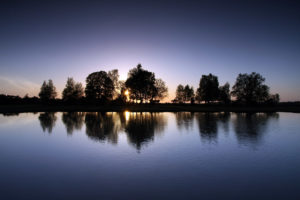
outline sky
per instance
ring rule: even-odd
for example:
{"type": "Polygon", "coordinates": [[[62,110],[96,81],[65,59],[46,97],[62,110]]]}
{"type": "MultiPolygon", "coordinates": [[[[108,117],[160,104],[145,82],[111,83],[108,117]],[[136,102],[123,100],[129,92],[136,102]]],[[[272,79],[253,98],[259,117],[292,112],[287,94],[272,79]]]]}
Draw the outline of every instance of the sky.
{"type": "Polygon", "coordinates": [[[86,77],[91,73],[96,71],[118,69],[121,79],[125,80],[129,70],[141,63],[144,69],[155,72],[156,77],[164,80],[169,88],[169,96],[166,101],[174,98],[177,85],[182,84],[188,84],[198,89],[201,76],[210,73],[218,76],[220,85],[228,82],[233,85],[239,73],[246,73],[257,72],[267,79],[265,83],[271,88],[270,93],[279,93],[282,101],[300,101],[300,2],[294,1],[154,1],[45,1],[20,1],[9,0],[0,2],[0,93],[23,96],[27,93],[31,96],[37,96],[41,85],[44,80],[52,79],[59,93],[61,93],[68,77],[73,77],[77,81],[85,84],[86,77]]]}

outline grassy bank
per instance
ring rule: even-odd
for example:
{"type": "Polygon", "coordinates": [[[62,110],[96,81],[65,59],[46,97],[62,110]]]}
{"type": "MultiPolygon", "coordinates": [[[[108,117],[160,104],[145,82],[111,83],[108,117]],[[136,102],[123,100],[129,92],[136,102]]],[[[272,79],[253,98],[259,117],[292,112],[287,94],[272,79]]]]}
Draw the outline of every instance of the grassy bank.
{"type": "Polygon", "coordinates": [[[121,111],[144,112],[179,112],[183,111],[192,112],[300,112],[300,105],[293,105],[295,104],[288,105],[284,104],[272,105],[257,105],[253,106],[233,105],[208,105],[168,104],[157,104],[153,105],[149,104],[144,104],[142,105],[111,106],[83,105],[0,105],[0,113],[13,113],[36,112],[66,112],[70,111],[93,112],[106,112],[113,111],[117,112],[121,111]]]}

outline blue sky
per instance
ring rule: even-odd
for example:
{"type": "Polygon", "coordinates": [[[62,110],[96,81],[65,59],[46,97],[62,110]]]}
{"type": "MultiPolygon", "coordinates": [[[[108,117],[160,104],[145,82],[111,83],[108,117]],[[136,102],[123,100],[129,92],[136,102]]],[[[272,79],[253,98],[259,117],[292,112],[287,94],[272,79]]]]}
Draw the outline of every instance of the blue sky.
{"type": "Polygon", "coordinates": [[[218,75],[220,84],[227,82],[233,85],[238,74],[256,72],[262,74],[266,79],[266,84],[271,87],[271,92],[281,94],[281,101],[289,101],[300,100],[300,82],[299,78],[300,70],[300,4],[296,1],[165,1],[4,1],[0,7],[0,70],[0,93],[5,93],[22,96],[26,94],[37,95],[43,80],[52,79],[60,94],[68,77],[72,77],[77,81],[84,83],[88,74],[97,71],[104,70],[119,69],[121,79],[126,79],[128,71],[140,62],[145,69],[155,72],[156,77],[164,79],[169,88],[169,99],[174,98],[175,90],[178,84],[189,84],[197,88],[201,75],[211,73],[218,75]]]}

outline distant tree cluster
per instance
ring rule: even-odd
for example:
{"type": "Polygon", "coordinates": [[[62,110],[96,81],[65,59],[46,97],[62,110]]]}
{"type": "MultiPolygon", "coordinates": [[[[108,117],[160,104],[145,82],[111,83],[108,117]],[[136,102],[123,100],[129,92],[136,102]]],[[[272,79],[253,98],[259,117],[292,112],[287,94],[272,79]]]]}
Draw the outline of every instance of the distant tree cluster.
{"type": "Polygon", "coordinates": [[[184,86],[180,84],[180,86],[179,84],[176,90],[176,96],[175,100],[173,100],[174,103],[178,102],[179,103],[184,103],[189,102],[193,103],[194,101],[195,94],[194,91],[193,87],[191,87],[188,85],[184,86]]]}
{"type": "Polygon", "coordinates": [[[44,81],[41,87],[40,91],[39,96],[42,101],[45,101],[54,100],[57,95],[56,88],[54,85],[52,80],[51,79],[47,81],[49,82],[44,81]]]}
{"type": "Polygon", "coordinates": [[[0,104],[7,104],[5,105],[13,104],[11,105],[18,104],[36,104],[40,103],[40,99],[37,97],[30,97],[26,94],[22,99],[22,97],[9,95],[0,94],[0,104]]]}
{"type": "MultiPolygon", "coordinates": [[[[158,102],[168,96],[168,89],[164,81],[156,78],[154,73],[146,70],[142,68],[140,63],[137,67],[130,70],[126,81],[119,80],[119,74],[117,68],[108,72],[102,71],[94,72],[88,75],[86,79],[86,86],[84,89],[81,83],[75,82],[73,78],[68,78],[64,89],[62,93],[62,98],[63,102],[77,102],[84,99],[86,102],[90,102],[104,104],[110,102],[115,102],[118,104],[124,104],[126,101],[143,103],[144,102],[158,102]]],[[[44,102],[48,102],[54,99],[57,95],[56,89],[51,79],[48,82],[44,81],[39,94],[40,99],[44,102]]]]}
{"type": "Polygon", "coordinates": [[[269,86],[268,86],[264,84],[265,80],[266,79],[259,74],[254,72],[250,73],[252,74],[239,74],[236,80],[235,84],[232,89],[231,95],[236,98],[237,101],[240,102],[248,104],[259,103],[277,103],[280,101],[279,94],[270,94],[269,91],[269,86]]]}
{"type": "Polygon", "coordinates": [[[68,78],[66,85],[62,93],[62,98],[64,101],[68,101],[73,102],[77,100],[78,100],[84,96],[84,91],[83,87],[81,83],[77,83],[72,79],[74,78],[68,78]]]}
{"type": "MultiPolygon", "coordinates": [[[[250,74],[239,74],[233,87],[231,93],[229,83],[225,83],[223,86],[219,86],[219,82],[217,76],[211,74],[207,75],[202,75],[199,83],[199,87],[196,93],[196,99],[199,103],[202,102],[208,103],[215,102],[219,102],[227,104],[231,102],[231,97],[235,98],[236,102],[241,103],[247,104],[266,103],[278,103],[280,99],[279,94],[270,94],[268,86],[264,84],[265,80],[266,79],[259,74],[254,72],[250,74]]],[[[186,102],[188,98],[192,99],[192,96],[187,95],[189,94],[188,89],[184,90],[189,86],[184,87],[180,84],[177,88],[176,92],[176,96],[173,102],[177,102],[182,103],[186,102]]]]}

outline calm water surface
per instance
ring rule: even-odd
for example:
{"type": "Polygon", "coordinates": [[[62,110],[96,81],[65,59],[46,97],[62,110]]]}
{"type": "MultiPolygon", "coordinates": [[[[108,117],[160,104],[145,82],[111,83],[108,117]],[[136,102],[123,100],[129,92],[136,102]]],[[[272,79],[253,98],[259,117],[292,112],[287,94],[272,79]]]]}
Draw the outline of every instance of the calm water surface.
{"type": "Polygon", "coordinates": [[[0,199],[161,199],[300,199],[300,114],[290,113],[262,113],[252,114],[220,113],[190,113],[186,112],[174,113],[88,113],[77,112],[73,113],[31,113],[15,115],[0,115],[0,199]]]}

